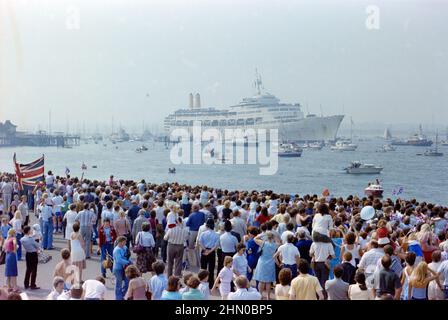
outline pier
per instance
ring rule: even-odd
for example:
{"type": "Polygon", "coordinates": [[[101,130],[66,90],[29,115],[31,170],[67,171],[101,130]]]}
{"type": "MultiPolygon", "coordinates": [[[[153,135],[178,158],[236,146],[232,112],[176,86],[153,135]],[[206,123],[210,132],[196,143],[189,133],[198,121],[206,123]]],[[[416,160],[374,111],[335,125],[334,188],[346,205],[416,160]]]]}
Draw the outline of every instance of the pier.
{"type": "Polygon", "coordinates": [[[47,147],[53,146],[58,147],[69,148],[80,145],[80,135],[73,135],[65,134],[61,132],[57,132],[50,134],[44,131],[40,131],[36,133],[29,133],[16,131],[16,126],[7,120],[4,124],[0,122],[0,147],[26,146],[47,147]]]}

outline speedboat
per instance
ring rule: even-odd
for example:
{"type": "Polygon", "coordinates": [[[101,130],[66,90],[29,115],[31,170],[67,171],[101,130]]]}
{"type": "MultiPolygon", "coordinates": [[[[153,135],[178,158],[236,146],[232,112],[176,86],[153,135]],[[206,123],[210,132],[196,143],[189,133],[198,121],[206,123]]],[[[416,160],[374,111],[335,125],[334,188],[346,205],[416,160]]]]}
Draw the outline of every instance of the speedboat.
{"type": "Polygon", "coordinates": [[[378,179],[375,180],[377,181],[373,183],[369,183],[368,187],[365,188],[364,191],[367,196],[380,197],[382,197],[384,190],[380,183],[378,179]]]}
{"type": "Polygon", "coordinates": [[[319,142],[316,142],[312,143],[307,143],[303,145],[303,149],[304,148],[312,150],[321,150],[323,148],[323,144],[319,142]]]}
{"type": "Polygon", "coordinates": [[[302,149],[298,146],[290,143],[282,143],[284,144],[280,144],[278,154],[279,157],[300,157],[302,153],[302,149]]]}
{"type": "Polygon", "coordinates": [[[331,150],[338,151],[354,151],[356,150],[358,146],[357,145],[352,143],[349,141],[337,141],[335,145],[333,146],[331,146],[331,150]]]}
{"type": "Polygon", "coordinates": [[[147,151],[149,149],[144,145],[143,145],[139,148],[143,151],[147,151]]]}
{"type": "Polygon", "coordinates": [[[377,166],[373,164],[364,164],[358,161],[353,161],[349,167],[345,168],[345,171],[350,174],[380,174],[383,169],[383,167],[377,166]]]}

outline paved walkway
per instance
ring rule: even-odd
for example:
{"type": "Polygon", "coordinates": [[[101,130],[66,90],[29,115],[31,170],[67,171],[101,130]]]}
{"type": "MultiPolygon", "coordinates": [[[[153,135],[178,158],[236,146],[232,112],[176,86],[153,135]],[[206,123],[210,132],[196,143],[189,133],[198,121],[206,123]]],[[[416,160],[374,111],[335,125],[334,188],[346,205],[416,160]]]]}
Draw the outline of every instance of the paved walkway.
{"type": "MultiPolygon", "coordinates": [[[[60,251],[64,248],[68,248],[68,241],[64,239],[62,234],[54,234],[54,238],[53,243],[54,249],[44,251],[48,254],[52,256],[51,260],[45,264],[39,264],[36,283],[40,288],[39,290],[24,290],[24,277],[26,268],[25,255],[24,250],[22,253],[22,260],[18,262],[18,274],[17,283],[20,290],[28,295],[29,299],[38,300],[46,299],[47,295],[52,291],[53,273],[54,269],[57,263],[61,261],[60,251]]],[[[82,280],[93,279],[101,274],[100,269],[100,256],[96,254],[97,250],[97,246],[94,246],[94,252],[91,256],[91,259],[86,260],[86,269],[83,270],[82,280]]],[[[106,285],[107,291],[105,299],[110,300],[114,300],[115,298],[114,290],[115,280],[109,269],[107,272],[106,285]]],[[[0,286],[6,286],[5,265],[0,265],[0,286]]],[[[148,280],[153,275],[150,273],[145,273],[144,278],[148,280]]],[[[133,253],[131,259],[135,264],[136,259],[135,255],[133,253]]],[[[36,219],[33,214],[32,220],[32,224],[36,223],[36,219]]],[[[197,272],[197,269],[188,270],[188,271],[197,272]]],[[[217,295],[214,299],[220,299],[217,295]]],[[[214,294],[218,294],[216,291],[214,294]]]]}

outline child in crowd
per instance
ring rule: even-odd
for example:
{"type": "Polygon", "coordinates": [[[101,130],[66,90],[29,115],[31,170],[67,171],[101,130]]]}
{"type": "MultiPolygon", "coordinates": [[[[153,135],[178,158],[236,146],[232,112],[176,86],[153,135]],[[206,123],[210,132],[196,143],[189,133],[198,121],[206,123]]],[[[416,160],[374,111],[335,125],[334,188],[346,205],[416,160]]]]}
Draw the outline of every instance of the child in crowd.
{"type": "Polygon", "coordinates": [[[292,273],[290,269],[288,268],[284,268],[280,270],[278,278],[280,282],[276,285],[275,290],[275,296],[276,300],[289,300],[289,292],[291,287],[292,273]]]}
{"type": "Polygon", "coordinates": [[[343,274],[341,278],[344,282],[351,284],[356,284],[355,280],[356,268],[352,263],[353,256],[352,256],[351,252],[347,251],[343,254],[343,260],[341,265],[343,269],[343,274]]]}
{"type": "Polygon", "coordinates": [[[231,291],[231,283],[233,279],[233,272],[232,270],[233,258],[229,256],[226,256],[224,260],[224,266],[219,273],[215,281],[215,283],[211,291],[213,292],[218,286],[219,283],[219,290],[222,300],[227,300],[227,296],[231,291]]]}
{"type": "Polygon", "coordinates": [[[200,270],[198,273],[198,277],[201,283],[200,284],[198,288],[202,293],[204,295],[204,299],[207,300],[208,300],[210,296],[209,279],[209,271],[205,270],[200,270]]]}
{"type": "Polygon", "coordinates": [[[165,274],[164,273],[165,269],[165,265],[162,261],[157,261],[152,264],[153,269],[156,274],[149,280],[148,285],[149,290],[152,294],[152,300],[160,300],[163,292],[167,287],[168,280],[165,274]]]}
{"type": "Polygon", "coordinates": [[[232,268],[236,276],[241,276],[239,275],[247,276],[248,272],[252,272],[248,264],[247,258],[245,253],[246,249],[246,246],[242,243],[240,243],[236,246],[237,252],[233,257],[233,261],[232,268]]]}
{"type": "Polygon", "coordinates": [[[188,272],[184,274],[182,279],[183,285],[183,286],[179,291],[179,293],[183,294],[183,293],[188,291],[188,287],[187,285],[188,281],[193,275],[193,273],[189,272],[188,272]]]}

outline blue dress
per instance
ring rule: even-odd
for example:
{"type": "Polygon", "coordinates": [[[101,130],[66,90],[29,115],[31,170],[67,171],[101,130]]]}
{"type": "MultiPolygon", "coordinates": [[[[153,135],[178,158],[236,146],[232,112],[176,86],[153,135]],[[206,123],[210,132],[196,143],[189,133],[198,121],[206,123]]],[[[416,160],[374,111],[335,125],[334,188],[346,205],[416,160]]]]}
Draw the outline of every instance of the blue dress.
{"type": "Polygon", "coordinates": [[[256,267],[259,257],[259,247],[256,242],[252,239],[251,239],[247,242],[246,247],[247,245],[247,251],[246,249],[248,264],[251,269],[253,269],[256,267]]]}
{"type": "Polygon", "coordinates": [[[17,261],[17,256],[15,252],[7,252],[5,258],[5,276],[8,277],[16,277],[18,276],[17,261]]]}
{"type": "Polygon", "coordinates": [[[334,267],[341,263],[340,259],[341,247],[343,240],[343,238],[332,238],[332,241],[334,245],[335,258],[331,260],[330,261],[330,269],[329,278],[330,280],[334,278],[334,274],[333,273],[334,267]]]}
{"type": "Polygon", "coordinates": [[[265,242],[261,249],[262,253],[258,261],[254,274],[254,280],[267,283],[270,282],[275,282],[276,278],[276,274],[275,263],[273,257],[276,251],[277,246],[274,242],[270,243],[271,242],[265,242]]]}

